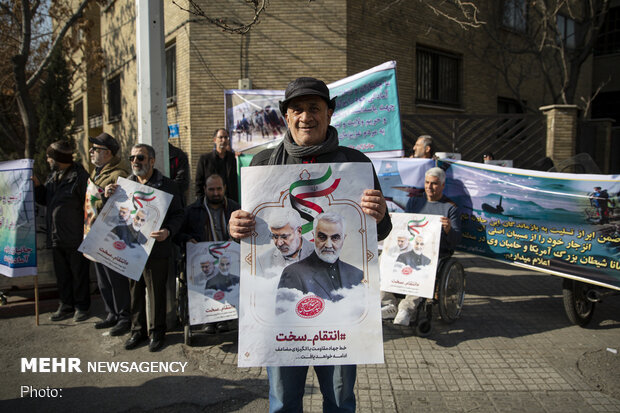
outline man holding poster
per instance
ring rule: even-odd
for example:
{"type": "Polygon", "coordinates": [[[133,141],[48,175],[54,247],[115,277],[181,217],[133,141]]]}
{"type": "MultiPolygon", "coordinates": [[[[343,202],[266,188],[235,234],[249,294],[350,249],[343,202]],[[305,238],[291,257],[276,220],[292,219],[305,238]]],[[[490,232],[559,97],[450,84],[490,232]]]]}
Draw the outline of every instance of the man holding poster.
{"type": "MultiPolygon", "coordinates": [[[[181,226],[183,219],[183,208],[177,184],[154,168],[155,160],[155,149],[149,145],[140,143],[132,146],[130,158],[133,173],[128,179],[160,190],[172,195],[173,197],[160,229],[148,235],[156,240],[144,269],[141,277],[138,281],[130,280],[132,334],[125,344],[127,350],[133,349],[150,335],[149,351],[157,351],[163,347],[166,328],[166,283],[172,251],[171,237],[177,233],[181,226]],[[149,291],[152,319],[147,331],[145,291],[148,287],[149,291]]],[[[109,184],[105,189],[105,196],[110,197],[116,190],[118,184],[109,184]]]]}
{"type": "MultiPolygon", "coordinates": [[[[97,197],[92,196],[86,200],[86,204],[92,203],[93,214],[92,221],[96,218],[101,211],[107,199],[103,194],[105,188],[108,184],[115,183],[119,177],[126,178],[129,174],[127,167],[119,155],[120,146],[115,138],[105,132],[94,138],[88,138],[92,145],[89,151],[91,162],[95,167],[91,174],[89,182],[90,193],[101,194],[97,197]]],[[[128,278],[99,262],[95,262],[94,266],[99,289],[104,303],[107,314],[105,319],[95,324],[96,329],[110,328],[110,336],[117,336],[125,334],[129,331],[131,326],[130,315],[130,295],[128,278]]],[[[129,219],[129,206],[122,206],[119,211],[118,224],[125,224],[129,219]]]]}
{"type": "MultiPolygon", "coordinates": [[[[275,148],[261,152],[254,157],[251,165],[280,165],[310,163],[325,163],[370,162],[366,156],[356,150],[338,146],[338,134],[335,128],[329,125],[335,108],[335,98],[330,99],[329,91],[324,82],[313,78],[303,77],[293,81],[287,86],[284,99],[280,104],[281,113],[285,116],[288,128],[282,143],[275,148]]],[[[356,365],[314,365],[324,400],[323,405],[325,411],[355,411],[354,385],[356,378],[356,365]]],[[[302,401],[308,366],[275,367],[271,366],[268,370],[270,389],[270,412],[287,411],[302,411],[302,401]]],[[[391,229],[391,222],[376,174],[374,174],[374,189],[367,189],[362,196],[361,205],[363,212],[377,221],[377,232],[379,240],[385,238],[391,229]]],[[[240,210],[233,213],[230,220],[229,230],[232,237],[239,239],[249,237],[254,231],[256,224],[255,217],[247,211],[240,210]]]]}

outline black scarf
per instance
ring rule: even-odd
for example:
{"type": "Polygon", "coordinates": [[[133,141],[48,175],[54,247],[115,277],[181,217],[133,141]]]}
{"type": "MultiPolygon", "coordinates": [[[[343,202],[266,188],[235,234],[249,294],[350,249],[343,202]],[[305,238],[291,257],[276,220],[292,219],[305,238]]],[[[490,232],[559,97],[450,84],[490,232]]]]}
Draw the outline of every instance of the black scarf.
{"type": "Polygon", "coordinates": [[[293,139],[289,130],[287,130],[282,142],[275,148],[270,157],[268,164],[271,165],[286,165],[289,157],[298,158],[302,158],[310,156],[317,156],[335,151],[337,148],[339,143],[337,130],[333,126],[329,125],[327,130],[326,139],[321,143],[317,145],[303,146],[299,146],[293,139]]]}

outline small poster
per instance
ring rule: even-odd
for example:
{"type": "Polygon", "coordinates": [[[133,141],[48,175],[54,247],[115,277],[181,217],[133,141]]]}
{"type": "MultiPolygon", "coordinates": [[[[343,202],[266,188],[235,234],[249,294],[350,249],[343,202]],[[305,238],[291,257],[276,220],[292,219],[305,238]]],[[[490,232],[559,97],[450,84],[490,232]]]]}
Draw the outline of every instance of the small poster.
{"type": "Polygon", "coordinates": [[[246,167],[241,172],[243,209],[256,215],[255,233],[241,242],[241,269],[239,367],[264,366],[325,365],[383,363],[382,325],[380,317],[376,222],[362,211],[360,204],[363,191],[374,187],[371,163],[344,163],[246,167]]]}
{"type": "Polygon", "coordinates": [[[188,294],[190,325],[195,325],[235,319],[238,317],[237,310],[239,299],[240,276],[239,267],[240,258],[239,251],[239,244],[231,241],[214,241],[216,242],[186,243],[186,267],[188,294]]]}
{"type": "Polygon", "coordinates": [[[433,298],[436,272],[437,268],[441,233],[441,216],[404,213],[391,213],[393,228],[390,234],[384,241],[384,248],[380,259],[381,281],[381,290],[390,292],[429,298],[433,298]]]}
{"type": "Polygon", "coordinates": [[[160,229],[173,196],[167,193],[125,178],[119,177],[117,181],[118,186],[115,192],[107,201],[78,250],[86,256],[99,262],[117,272],[137,281],[140,277],[152,248],[156,240],[148,235],[160,229]]]}
{"type": "Polygon", "coordinates": [[[22,159],[12,161],[0,162],[0,247],[2,251],[0,263],[0,274],[10,277],[37,275],[36,233],[32,175],[33,159],[22,159]]]}

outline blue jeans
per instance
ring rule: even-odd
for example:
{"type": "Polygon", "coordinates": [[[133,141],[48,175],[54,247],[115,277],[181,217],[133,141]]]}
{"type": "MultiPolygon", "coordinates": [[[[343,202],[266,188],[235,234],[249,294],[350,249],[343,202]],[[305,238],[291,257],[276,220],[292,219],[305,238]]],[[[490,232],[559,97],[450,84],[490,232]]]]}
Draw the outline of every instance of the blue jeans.
{"type": "MultiPolygon", "coordinates": [[[[356,378],[356,365],[344,365],[342,366],[314,366],[323,398],[323,412],[355,412],[356,404],[354,389],[356,378]]],[[[296,366],[292,367],[267,367],[269,382],[269,412],[303,412],[303,398],[308,366],[296,366]]]]}

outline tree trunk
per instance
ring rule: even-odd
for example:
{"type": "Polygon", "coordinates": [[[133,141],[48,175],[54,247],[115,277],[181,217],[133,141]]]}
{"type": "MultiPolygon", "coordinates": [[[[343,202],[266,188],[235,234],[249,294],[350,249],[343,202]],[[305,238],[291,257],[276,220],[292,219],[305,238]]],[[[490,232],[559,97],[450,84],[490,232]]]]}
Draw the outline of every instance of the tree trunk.
{"type": "Polygon", "coordinates": [[[17,93],[16,97],[20,114],[25,132],[25,146],[24,157],[32,159],[35,151],[35,145],[38,132],[38,124],[36,112],[31,99],[25,76],[26,68],[26,58],[22,55],[17,55],[13,57],[13,67],[17,93]]]}

